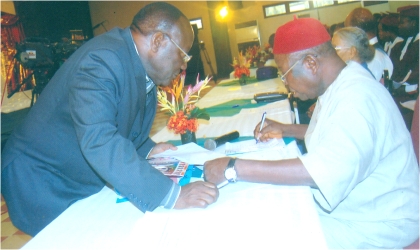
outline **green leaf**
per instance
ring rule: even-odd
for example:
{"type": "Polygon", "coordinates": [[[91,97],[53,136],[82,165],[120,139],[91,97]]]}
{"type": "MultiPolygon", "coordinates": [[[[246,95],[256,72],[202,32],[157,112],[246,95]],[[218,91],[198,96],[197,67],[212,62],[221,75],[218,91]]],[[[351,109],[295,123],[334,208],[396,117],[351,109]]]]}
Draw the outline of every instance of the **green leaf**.
{"type": "Polygon", "coordinates": [[[209,114],[204,110],[206,109],[201,109],[197,107],[195,107],[190,113],[189,119],[191,118],[195,118],[200,119],[209,120],[210,118],[209,114]]]}

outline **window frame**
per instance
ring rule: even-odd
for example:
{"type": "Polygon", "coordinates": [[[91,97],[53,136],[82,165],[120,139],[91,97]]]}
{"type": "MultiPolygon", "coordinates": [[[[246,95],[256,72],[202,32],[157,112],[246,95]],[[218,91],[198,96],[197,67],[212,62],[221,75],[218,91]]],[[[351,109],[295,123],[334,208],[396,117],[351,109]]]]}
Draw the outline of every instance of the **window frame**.
{"type": "Polygon", "coordinates": [[[272,4],[262,6],[264,17],[265,18],[269,18],[284,15],[293,14],[301,12],[315,10],[315,9],[333,7],[352,3],[361,2],[363,1],[364,6],[368,6],[387,3],[389,2],[389,0],[383,1],[371,1],[355,0],[351,0],[344,2],[340,3],[336,0],[334,0],[332,5],[328,5],[324,6],[314,7],[314,2],[312,1],[308,1],[309,3],[309,8],[307,9],[296,11],[291,12],[290,9],[290,5],[291,3],[302,2],[300,1],[284,1],[272,4]],[[266,14],[266,9],[272,7],[279,6],[284,4],[285,8],[285,13],[284,13],[269,15],[266,14]]]}

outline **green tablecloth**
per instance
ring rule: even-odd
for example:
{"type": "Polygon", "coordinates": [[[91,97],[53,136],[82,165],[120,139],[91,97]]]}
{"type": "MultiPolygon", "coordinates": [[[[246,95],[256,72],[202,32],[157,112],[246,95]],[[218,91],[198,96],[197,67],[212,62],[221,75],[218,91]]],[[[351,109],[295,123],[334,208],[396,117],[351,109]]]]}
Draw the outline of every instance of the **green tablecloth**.
{"type": "Polygon", "coordinates": [[[256,108],[268,104],[264,102],[257,103],[253,103],[252,104],[251,99],[235,99],[218,105],[206,108],[205,107],[206,112],[211,116],[209,117],[229,117],[237,114],[242,110],[240,109],[249,108],[256,108]]]}
{"type": "MultiPolygon", "coordinates": [[[[239,79],[237,79],[227,82],[223,83],[219,83],[217,86],[225,87],[238,86],[242,86],[239,83],[239,79]]],[[[255,78],[257,77],[247,77],[246,83],[245,85],[251,84],[255,83],[260,81],[255,78]]]]}
{"type": "MultiPolygon", "coordinates": [[[[237,142],[253,139],[255,138],[252,136],[243,136],[229,142],[237,142]]],[[[210,139],[215,139],[215,137],[209,137],[207,138],[197,138],[197,145],[204,147],[204,144],[205,140],[210,139]]],[[[286,145],[295,140],[295,138],[289,137],[284,137],[283,139],[286,145]]],[[[177,146],[181,145],[181,140],[171,140],[167,142],[177,146]]]]}

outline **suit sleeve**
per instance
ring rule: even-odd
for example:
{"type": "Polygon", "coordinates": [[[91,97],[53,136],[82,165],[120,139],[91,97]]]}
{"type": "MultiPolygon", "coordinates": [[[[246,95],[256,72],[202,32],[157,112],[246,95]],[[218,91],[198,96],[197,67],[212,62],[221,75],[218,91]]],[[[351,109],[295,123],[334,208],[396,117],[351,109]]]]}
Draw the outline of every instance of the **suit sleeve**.
{"type": "Polygon", "coordinates": [[[82,153],[91,167],[95,170],[100,177],[117,189],[123,195],[129,198],[132,203],[142,211],[152,211],[158,207],[173,185],[173,181],[168,178],[152,167],[148,163],[143,157],[154,144],[149,137],[141,144],[140,148],[136,148],[132,141],[122,136],[119,130],[116,118],[118,114],[118,106],[125,94],[127,84],[136,84],[134,73],[129,71],[120,56],[108,50],[98,50],[89,53],[79,62],[80,66],[74,75],[74,80],[70,83],[73,85],[69,94],[70,110],[82,153]]]}

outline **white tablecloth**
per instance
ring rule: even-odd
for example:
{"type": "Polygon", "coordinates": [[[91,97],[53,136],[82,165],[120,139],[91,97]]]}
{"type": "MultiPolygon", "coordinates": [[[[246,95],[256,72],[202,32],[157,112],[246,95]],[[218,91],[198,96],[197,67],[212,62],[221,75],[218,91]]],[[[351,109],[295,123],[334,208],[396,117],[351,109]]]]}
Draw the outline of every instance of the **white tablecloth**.
{"type": "MultiPolygon", "coordinates": [[[[144,214],[136,208],[130,202],[116,203],[117,195],[111,188],[106,187],[98,193],[75,203],[25,245],[22,249],[166,249],[320,249],[327,249],[326,244],[310,188],[301,186],[281,186],[238,182],[222,188],[217,202],[204,209],[168,210],[159,208],[153,212],[144,214]]],[[[231,117],[212,117],[209,124],[200,126],[197,136],[217,136],[235,129],[240,131],[241,136],[252,135],[252,130],[261,117],[262,111],[267,111],[270,116],[287,123],[291,122],[289,101],[281,101],[253,109],[246,109],[231,117]]],[[[198,103],[203,106],[220,103],[234,96],[253,96],[254,92],[278,90],[282,88],[274,79],[227,92],[227,87],[216,86],[198,103]]],[[[158,141],[174,138],[179,139],[179,135],[173,135],[164,129],[152,138],[158,141]]],[[[291,145],[297,150],[288,152],[298,152],[296,145],[291,145]]]]}
{"type": "Polygon", "coordinates": [[[158,209],[152,213],[143,214],[129,202],[116,203],[117,196],[110,188],[106,187],[97,194],[75,203],[23,247],[28,250],[39,249],[140,249],[271,249],[327,249],[326,244],[309,187],[293,187],[243,183],[236,183],[225,187],[220,190],[219,201],[204,209],[172,210],[158,209]]]}

